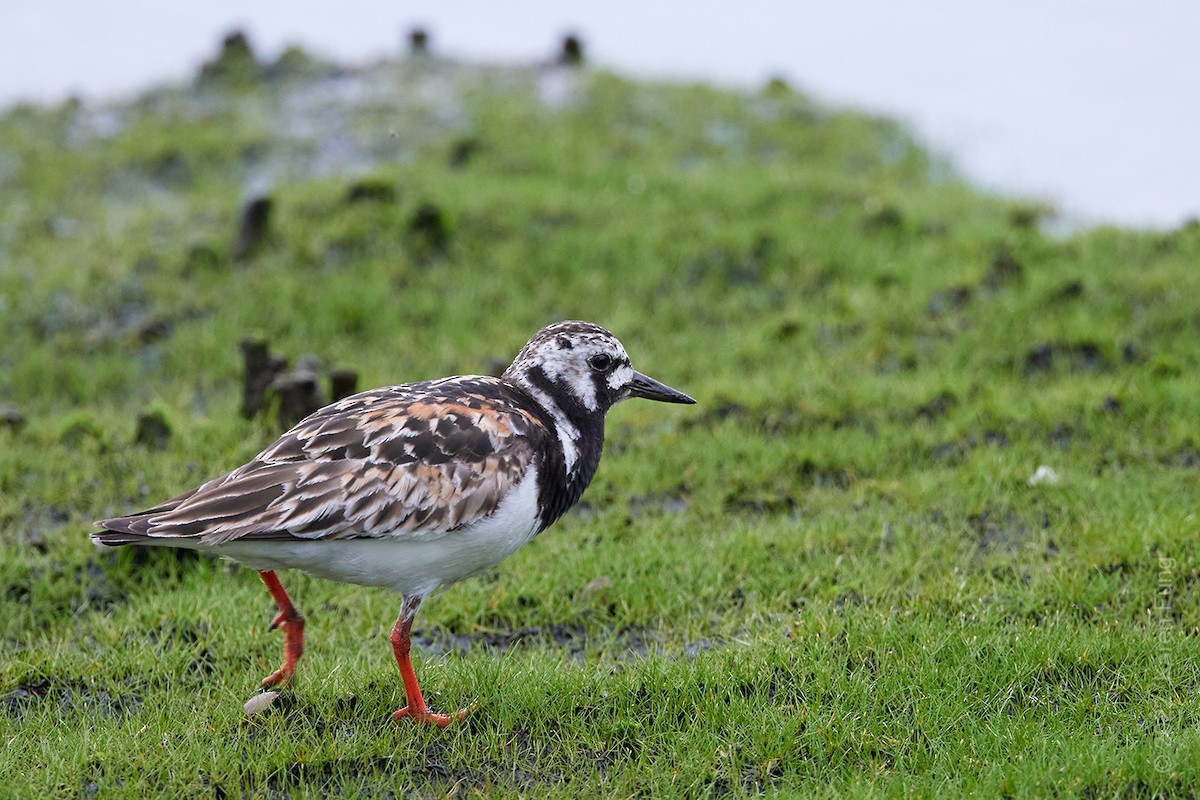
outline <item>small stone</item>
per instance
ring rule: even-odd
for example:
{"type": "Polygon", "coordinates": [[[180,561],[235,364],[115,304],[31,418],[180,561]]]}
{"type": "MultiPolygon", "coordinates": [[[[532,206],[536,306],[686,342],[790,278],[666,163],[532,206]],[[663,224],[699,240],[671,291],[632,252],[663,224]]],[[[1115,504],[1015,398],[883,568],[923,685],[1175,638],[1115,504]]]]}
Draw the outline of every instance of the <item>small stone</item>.
{"type": "Polygon", "coordinates": [[[275,702],[279,695],[279,692],[273,691],[267,691],[252,696],[243,706],[244,711],[247,716],[252,716],[261,713],[267,709],[275,702]]]}
{"type": "Polygon", "coordinates": [[[612,581],[610,577],[606,575],[601,575],[588,582],[583,588],[584,594],[596,594],[608,589],[612,586],[612,581]]]}
{"type": "Polygon", "coordinates": [[[1040,465],[1030,477],[1027,482],[1029,486],[1034,486],[1042,484],[1053,485],[1059,484],[1061,479],[1057,473],[1051,467],[1044,465],[1040,465]]]}

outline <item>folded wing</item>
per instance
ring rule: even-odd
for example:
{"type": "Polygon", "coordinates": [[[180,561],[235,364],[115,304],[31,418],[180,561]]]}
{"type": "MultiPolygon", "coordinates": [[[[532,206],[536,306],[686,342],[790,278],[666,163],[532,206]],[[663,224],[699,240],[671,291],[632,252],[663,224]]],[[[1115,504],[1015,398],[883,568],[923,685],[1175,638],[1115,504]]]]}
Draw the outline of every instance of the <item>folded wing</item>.
{"type": "Polygon", "coordinates": [[[542,421],[522,408],[517,393],[499,379],[472,376],[390,387],[359,394],[324,408],[304,420],[244,466],[161,505],[133,515],[101,521],[94,539],[102,544],[124,544],[164,538],[190,538],[207,547],[241,539],[336,539],[431,535],[452,531],[490,515],[531,467],[541,437],[548,435],[542,421]]]}

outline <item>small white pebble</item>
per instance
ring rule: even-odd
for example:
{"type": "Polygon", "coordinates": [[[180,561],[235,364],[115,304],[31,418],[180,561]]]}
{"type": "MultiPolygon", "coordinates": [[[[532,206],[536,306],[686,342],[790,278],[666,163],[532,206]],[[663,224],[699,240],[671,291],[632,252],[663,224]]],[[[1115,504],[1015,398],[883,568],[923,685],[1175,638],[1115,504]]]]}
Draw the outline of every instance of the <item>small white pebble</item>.
{"type": "Polygon", "coordinates": [[[243,706],[246,715],[251,716],[260,713],[270,707],[279,696],[279,692],[273,691],[267,691],[252,696],[243,706]]]}
{"type": "Polygon", "coordinates": [[[1060,482],[1060,477],[1053,469],[1045,465],[1039,465],[1031,477],[1027,481],[1028,485],[1033,486],[1045,483],[1046,484],[1055,485],[1060,482]]]}
{"type": "Polygon", "coordinates": [[[602,575],[593,579],[583,587],[583,592],[590,594],[594,594],[605,590],[611,587],[612,581],[610,577],[606,575],[602,575]]]}

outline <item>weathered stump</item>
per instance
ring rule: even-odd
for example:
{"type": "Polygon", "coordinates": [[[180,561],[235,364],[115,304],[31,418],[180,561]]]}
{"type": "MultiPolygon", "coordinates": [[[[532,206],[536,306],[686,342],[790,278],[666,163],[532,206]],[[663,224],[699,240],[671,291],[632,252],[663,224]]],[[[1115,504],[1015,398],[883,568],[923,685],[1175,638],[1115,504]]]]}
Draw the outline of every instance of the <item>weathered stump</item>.
{"type": "Polygon", "coordinates": [[[358,374],[355,370],[347,368],[334,369],[330,374],[330,387],[331,393],[330,402],[335,402],[357,393],[358,374]]]}
{"type": "Polygon", "coordinates": [[[237,261],[247,260],[259,252],[267,240],[270,230],[270,219],[273,203],[271,197],[263,195],[252,198],[243,206],[238,233],[231,250],[231,257],[237,261]]]}
{"type": "Polygon", "coordinates": [[[268,343],[262,339],[248,337],[241,341],[240,346],[242,352],[244,368],[243,383],[243,397],[241,413],[244,418],[250,419],[258,415],[264,409],[266,402],[266,393],[275,378],[286,368],[287,362],[285,358],[270,355],[268,343]]]}
{"type": "Polygon", "coordinates": [[[419,57],[429,55],[429,35],[427,31],[420,27],[415,27],[408,33],[409,51],[410,55],[419,57]]]}
{"type": "Polygon", "coordinates": [[[563,39],[560,53],[558,57],[558,63],[566,66],[577,67],[582,65],[584,60],[584,47],[581,39],[575,34],[568,34],[563,39]]]}
{"type": "Polygon", "coordinates": [[[277,414],[277,423],[281,429],[288,429],[324,405],[321,398],[316,374],[308,371],[296,371],[277,376],[270,386],[279,398],[277,414]]]}

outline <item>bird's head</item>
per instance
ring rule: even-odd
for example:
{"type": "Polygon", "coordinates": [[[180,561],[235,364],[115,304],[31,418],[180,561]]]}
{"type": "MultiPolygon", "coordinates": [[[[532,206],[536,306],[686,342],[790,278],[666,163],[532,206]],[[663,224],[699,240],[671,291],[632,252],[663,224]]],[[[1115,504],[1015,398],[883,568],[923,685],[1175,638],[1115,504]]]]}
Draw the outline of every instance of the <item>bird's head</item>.
{"type": "Polygon", "coordinates": [[[693,404],[692,398],[635,370],[622,344],[611,332],[595,324],[579,321],[563,321],[543,328],[530,339],[504,374],[505,378],[531,391],[534,396],[545,395],[564,410],[603,415],[615,404],[631,396],[664,402],[693,404]]]}

